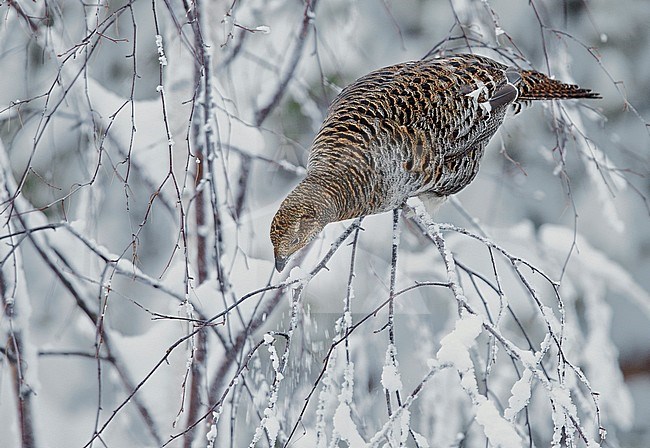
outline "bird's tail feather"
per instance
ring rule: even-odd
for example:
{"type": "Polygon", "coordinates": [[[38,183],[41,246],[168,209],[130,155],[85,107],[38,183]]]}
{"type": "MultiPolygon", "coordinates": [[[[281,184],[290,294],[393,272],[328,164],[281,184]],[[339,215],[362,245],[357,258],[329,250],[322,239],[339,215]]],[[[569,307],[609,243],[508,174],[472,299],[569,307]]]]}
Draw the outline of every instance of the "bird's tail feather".
{"type": "Polygon", "coordinates": [[[574,84],[567,84],[557,80],[552,79],[541,73],[531,70],[520,70],[521,80],[516,84],[519,92],[517,101],[539,100],[560,99],[585,98],[602,98],[599,94],[588,89],[584,89],[574,84]]]}

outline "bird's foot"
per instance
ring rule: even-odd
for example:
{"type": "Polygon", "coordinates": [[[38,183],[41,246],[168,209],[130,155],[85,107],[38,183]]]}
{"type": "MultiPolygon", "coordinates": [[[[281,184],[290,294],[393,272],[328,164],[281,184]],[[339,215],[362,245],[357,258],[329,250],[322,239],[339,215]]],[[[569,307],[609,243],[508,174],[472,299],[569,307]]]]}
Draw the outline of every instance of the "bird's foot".
{"type": "Polygon", "coordinates": [[[402,211],[402,215],[404,219],[410,219],[415,217],[416,215],[415,210],[412,206],[408,205],[405,201],[405,203],[403,203],[401,207],[400,207],[402,211]]]}
{"type": "Polygon", "coordinates": [[[417,196],[422,202],[426,211],[431,218],[440,207],[448,198],[448,196],[440,196],[434,193],[423,193],[417,196]]]}

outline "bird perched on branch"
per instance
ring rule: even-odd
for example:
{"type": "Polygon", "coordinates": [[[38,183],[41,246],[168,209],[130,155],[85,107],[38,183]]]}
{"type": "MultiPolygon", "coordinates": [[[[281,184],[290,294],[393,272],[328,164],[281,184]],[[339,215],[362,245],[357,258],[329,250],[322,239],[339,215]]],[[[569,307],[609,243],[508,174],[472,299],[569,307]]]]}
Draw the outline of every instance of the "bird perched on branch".
{"type": "Polygon", "coordinates": [[[283,201],[271,224],[270,236],[274,247],[275,267],[281,272],[291,255],[314,239],[327,223],[388,211],[401,206],[409,197],[418,196],[427,201],[444,198],[460,191],[475,178],[485,147],[503,121],[508,105],[535,100],[586,98],[599,98],[598,93],[552,79],[539,72],[508,67],[482,55],[460,54],[451,57],[408,62],[383,68],[362,77],[344,89],[331,105],[324,122],[313,143],[309,157],[306,176],[283,201]]]}

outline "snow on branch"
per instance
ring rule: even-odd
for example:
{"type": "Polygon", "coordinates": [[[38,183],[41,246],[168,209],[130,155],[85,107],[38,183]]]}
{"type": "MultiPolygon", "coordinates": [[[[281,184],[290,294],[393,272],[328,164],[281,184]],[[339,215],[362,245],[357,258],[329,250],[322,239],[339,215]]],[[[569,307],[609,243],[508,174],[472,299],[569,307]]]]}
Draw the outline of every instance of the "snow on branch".
{"type": "MultiPolygon", "coordinates": [[[[365,3],[305,1],[298,10],[283,2],[151,2],[143,8],[131,1],[115,6],[54,1],[49,3],[8,1],[0,8],[7,17],[0,39],[11,50],[0,55],[5,90],[0,97],[0,218],[0,298],[2,307],[0,355],[7,374],[0,393],[15,398],[0,431],[13,445],[28,447],[44,440],[60,443],[56,419],[39,419],[44,409],[62,409],[60,419],[74,420],[65,443],[87,447],[118,440],[128,445],[193,446],[438,447],[594,446],[626,443],[635,429],[635,402],[619,366],[619,354],[635,351],[619,344],[625,318],[650,320],[650,298],[642,276],[644,231],[650,209],[644,183],[649,127],[638,87],[611,75],[633,73],[639,49],[621,47],[624,36],[600,5],[548,8],[539,0],[502,5],[487,1],[424,2],[415,9],[384,1],[369,14],[365,3]],[[426,58],[465,52],[484,54],[522,69],[532,68],[601,93],[599,102],[550,102],[521,112],[501,129],[499,145],[487,147],[477,179],[432,220],[415,200],[415,207],[329,226],[278,275],[273,266],[268,224],[288,190],[305,176],[310,145],[329,103],[348,83],[378,67],[420,57],[417,49],[429,48],[426,58]],[[60,377],[72,380],[84,394],[53,394],[49,387],[66,392],[60,377]]],[[[465,99],[475,101],[486,88],[478,83],[465,99]]],[[[646,22],[628,13],[630,26],[646,22]]]]}

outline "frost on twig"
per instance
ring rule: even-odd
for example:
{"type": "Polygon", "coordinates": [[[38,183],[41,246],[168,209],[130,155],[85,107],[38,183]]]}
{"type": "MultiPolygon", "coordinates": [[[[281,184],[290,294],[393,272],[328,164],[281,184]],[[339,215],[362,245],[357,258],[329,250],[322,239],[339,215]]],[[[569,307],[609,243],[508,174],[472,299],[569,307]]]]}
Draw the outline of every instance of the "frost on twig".
{"type": "MultiPolygon", "coordinates": [[[[531,283],[518,265],[522,262],[553,285],[561,311],[565,307],[557,293],[556,286],[547,275],[533,265],[518,258],[486,238],[451,225],[441,225],[431,222],[421,203],[416,206],[413,217],[437,246],[445,265],[451,290],[458,303],[461,318],[458,322],[478,317],[460,285],[453,254],[447,249],[445,240],[440,230],[445,229],[452,230],[476,239],[498,251],[510,261],[512,267],[523,286],[528,290],[531,299],[537,306],[547,329],[545,338],[538,352],[522,350],[506,338],[503,334],[492,322],[481,319],[481,325],[496,338],[510,356],[523,364],[524,371],[531,370],[547,390],[548,398],[554,411],[552,415],[554,424],[553,436],[554,440],[566,433],[579,438],[588,443],[595,443],[592,437],[581,424],[578,414],[578,409],[571,395],[571,389],[567,388],[566,369],[570,369],[574,373],[573,379],[581,382],[588,391],[593,394],[593,389],[581,370],[567,360],[564,345],[564,318],[559,323],[550,307],[542,304],[539,294],[532,288],[531,283]],[[551,382],[547,372],[539,367],[550,346],[552,340],[560,356],[558,366],[559,386],[551,382]],[[470,317],[464,317],[469,311],[470,317]]],[[[461,376],[461,385],[470,397],[475,407],[476,421],[484,427],[486,437],[494,443],[506,446],[516,446],[520,441],[520,436],[514,427],[501,417],[493,404],[478,392],[474,364],[466,349],[477,336],[481,326],[468,324],[477,320],[471,320],[461,328],[468,330],[457,333],[458,327],[441,341],[441,348],[437,356],[456,365],[461,376]],[[493,431],[492,427],[501,428],[498,432],[493,431]],[[468,334],[467,338],[457,336],[468,334]]],[[[511,408],[506,416],[511,417],[525,406],[529,399],[526,389],[529,385],[528,380],[521,380],[513,386],[511,408]]],[[[592,399],[596,416],[599,415],[598,403],[592,399]]]]}
{"type": "Polygon", "coordinates": [[[470,398],[474,407],[475,419],[481,425],[490,444],[496,447],[509,448],[521,447],[522,441],[515,428],[501,416],[493,402],[479,393],[474,366],[471,360],[469,349],[473,346],[482,329],[483,320],[474,314],[464,316],[456,322],[455,329],[441,340],[437,358],[442,363],[449,363],[456,369],[460,376],[461,385],[470,398]]]}
{"type": "MultiPolygon", "coordinates": [[[[67,429],[68,444],[88,447],[118,439],[136,446],[280,446],[472,447],[497,446],[624,444],[626,431],[634,429],[634,401],[622,376],[613,336],[625,307],[650,320],[650,297],[636,277],[643,265],[641,237],[649,203],[643,186],[648,127],[634,86],[615,79],[610,73],[625,73],[625,51],[617,47],[622,35],[613,28],[602,33],[603,5],[575,8],[546,8],[538,0],[516,3],[517,21],[505,20],[503,5],[486,1],[424,2],[421,8],[398,8],[396,2],[381,1],[370,15],[361,2],[305,2],[298,10],[283,2],[127,2],[114,6],[55,2],[5,2],[1,8],[7,19],[1,34],[5,90],[0,101],[0,137],[6,145],[2,160],[1,289],[2,309],[0,357],[7,373],[0,396],[17,397],[0,429],[15,446],[19,438],[56,441],[58,428],[37,417],[50,406],[88,416],[67,429]],[[513,66],[535,69],[600,92],[604,100],[538,103],[508,122],[486,151],[476,180],[432,220],[423,214],[386,214],[326,227],[322,235],[294,258],[284,277],[274,272],[267,226],[284,195],[305,176],[309,147],[331,100],[351,81],[383,64],[421,57],[416,48],[432,48],[427,57],[469,52],[487,55],[513,66]],[[50,389],[70,372],[80,374],[75,384],[88,394],[52,394],[50,389]]],[[[465,100],[486,114],[493,112],[485,101],[485,85],[471,85],[465,100]]]]}
{"type": "Polygon", "coordinates": [[[165,55],[163,44],[163,37],[159,34],[155,36],[155,41],[157,49],[158,55],[158,59],[161,66],[166,66],[167,64],[167,59],[165,55]]]}
{"type": "Polygon", "coordinates": [[[267,347],[270,355],[270,362],[274,375],[274,381],[268,397],[268,404],[263,413],[263,417],[257,429],[249,446],[254,447],[260,439],[264,431],[266,431],[270,444],[275,445],[279,430],[279,422],[276,413],[276,405],[278,398],[278,386],[284,378],[283,369],[281,369],[280,359],[274,345],[275,337],[268,333],[264,335],[264,343],[267,347]]]}
{"type": "MultiPolygon", "coordinates": [[[[17,409],[19,435],[23,446],[28,447],[36,446],[39,438],[37,431],[37,413],[35,396],[39,390],[37,350],[31,339],[30,320],[32,313],[32,305],[28,292],[23,263],[22,249],[18,245],[13,237],[9,244],[0,244],[0,302],[2,306],[2,313],[0,317],[0,340],[3,347],[2,357],[9,361],[12,387],[15,394],[14,398],[17,409]]],[[[7,171],[8,165],[4,146],[0,140],[0,203],[7,204],[15,191],[16,186],[11,172],[7,171]]],[[[22,226],[19,220],[12,216],[12,209],[4,204],[0,216],[2,227],[10,232],[22,226]]]]}

